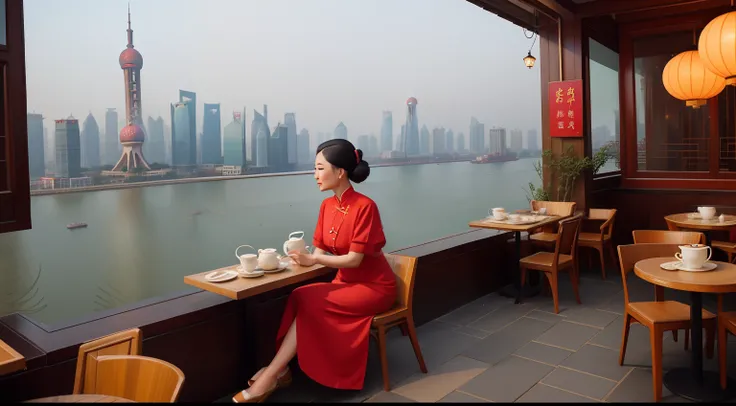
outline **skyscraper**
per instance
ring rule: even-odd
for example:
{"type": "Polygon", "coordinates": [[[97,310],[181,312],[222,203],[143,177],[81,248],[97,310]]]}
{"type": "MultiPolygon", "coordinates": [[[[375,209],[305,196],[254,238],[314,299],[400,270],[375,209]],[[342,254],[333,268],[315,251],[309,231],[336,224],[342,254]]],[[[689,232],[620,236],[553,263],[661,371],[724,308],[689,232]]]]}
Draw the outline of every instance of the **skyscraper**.
{"type": "Polygon", "coordinates": [[[287,137],[287,141],[288,163],[293,165],[297,163],[297,152],[298,148],[297,129],[295,115],[295,113],[285,113],[284,124],[287,128],[288,132],[287,137]]]}
{"type": "Polygon", "coordinates": [[[278,123],[271,136],[268,146],[268,165],[276,172],[286,171],[289,169],[288,154],[288,126],[278,123]]]}
{"type": "Polygon", "coordinates": [[[142,119],[141,72],[143,64],[142,55],[134,49],[133,40],[133,33],[130,20],[130,12],[128,8],[128,23],[127,36],[128,42],[126,49],[122,51],[119,57],[119,63],[124,75],[126,115],[126,126],[121,129],[119,138],[123,148],[122,155],[111,171],[131,171],[135,169],[144,169],[151,170],[143,155],[142,146],[145,140],[142,119]]]}
{"type": "Polygon", "coordinates": [[[204,103],[204,113],[202,143],[202,164],[220,164],[222,160],[221,129],[221,124],[220,103],[212,104],[204,103]]]}
{"type": "Polygon", "coordinates": [[[446,151],[446,142],[447,144],[445,133],[445,129],[441,127],[433,129],[432,134],[431,151],[433,155],[444,154],[446,151]]]}
{"type": "Polygon", "coordinates": [[[61,178],[75,178],[81,176],[81,149],[79,125],[78,120],[70,116],[66,119],[55,120],[55,141],[56,163],[56,177],[61,178]]]}
{"type": "Polygon", "coordinates": [[[505,155],[507,151],[506,145],[506,129],[502,128],[495,128],[495,127],[489,130],[489,154],[494,155],[505,155]]]}
{"type": "Polygon", "coordinates": [[[179,167],[184,167],[194,165],[196,161],[193,161],[191,152],[194,147],[191,137],[189,111],[187,104],[190,102],[179,102],[171,105],[171,111],[172,123],[171,130],[172,134],[171,136],[172,166],[179,167]]]}
{"type": "Polygon", "coordinates": [[[452,130],[448,129],[446,132],[446,146],[445,150],[447,153],[451,153],[455,152],[455,145],[454,134],[452,130]]]}
{"type": "Polygon", "coordinates": [[[465,137],[463,133],[462,132],[458,134],[457,139],[457,151],[461,153],[464,153],[466,148],[465,137]]]}
{"type": "Polygon", "coordinates": [[[485,152],[485,139],[484,124],[480,123],[475,117],[471,117],[471,120],[469,132],[469,148],[471,153],[481,154],[485,152]]]}
{"type": "MultiPolygon", "coordinates": [[[[265,167],[269,165],[268,161],[269,155],[270,131],[267,125],[266,117],[254,110],[254,115],[251,128],[252,146],[252,161],[255,167],[265,167]]],[[[264,112],[268,110],[264,104],[264,112]]]]}
{"type": "Polygon", "coordinates": [[[27,114],[28,142],[29,164],[29,172],[31,179],[36,179],[45,176],[45,161],[43,116],[40,114],[27,114]]]}
{"type": "Polygon", "coordinates": [[[114,165],[120,157],[119,152],[118,114],[115,108],[108,108],[105,115],[104,151],[105,149],[104,158],[104,165],[114,165]]]}
{"type": "Polygon", "coordinates": [[[509,142],[509,147],[511,151],[518,153],[523,149],[523,135],[521,130],[517,129],[510,131],[509,142]]]}
{"type": "Polygon", "coordinates": [[[224,127],[224,140],[223,145],[224,151],[223,158],[223,164],[226,165],[239,166],[242,168],[246,166],[245,135],[245,123],[242,118],[241,113],[236,111],[237,112],[233,112],[233,121],[224,127]]]}
{"type": "Polygon", "coordinates": [[[383,111],[382,119],[381,134],[381,139],[380,144],[381,152],[386,151],[391,151],[393,148],[393,128],[392,111],[383,111]]]}
{"type": "Polygon", "coordinates": [[[82,166],[86,168],[95,168],[100,167],[100,146],[99,127],[94,117],[90,112],[83,123],[81,135],[82,166]]]}
{"type": "MultiPolygon", "coordinates": [[[[198,156],[197,145],[196,107],[197,102],[196,93],[189,91],[179,90],[179,103],[185,103],[188,113],[188,117],[189,123],[188,127],[189,135],[189,158],[188,165],[196,165],[198,156]]],[[[172,131],[179,133],[179,130],[173,129],[172,131]]]]}
{"type": "Polygon", "coordinates": [[[420,132],[420,155],[431,155],[431,136],[429,131],[425,124],[423,125],[420,132]]]}
{"type": "Polygon", "coordinates": [[[539,150],[538,139],[537,131],[533,129],[527,131],[527,149],[531,151],[535,151],[539,150]]]}
{"type": "Polygon", "coordinates": [[[408,156],[414,156],[419,155],[420,151],[419,146],[419,132],[417,112],[417,100],[415,97],[411,97],[406,101],[407,109],[404,140],[405,146],[404,153],[408,156]]]}
{"type": "Polygon", "coordinates": [[[368,135],[360,135],[357,140],[356,148],[362,150],[365,157],[368,157],[370,152],[370,136],[368,135]]]}
{"type": "Polygon", "coordinates": [[[297,160],[298,164],[303,165],[308,164],[314,161],[314,160],[310,153],[310,135],[307,129],[305,128],[300,131],[298,136],[297,145],[297,160]]]}
{"type": "Polygon", "coordinates": [[[165,147],[166,143],[164,134],[165,132],[165,126],[163,118],[159,116],[158,118],[154,119],[149,116],[147,122],[147,140],[144,146],[144,154],[150,162],[154,162],[162,164],[167,161],[166,154],[166,149],[165,147]]]}
{"type": "Polygon", "coordinates": [[[337,139],[348,139],[348,133],[347,128],[343,122],[340,122],[337,126],[334,131],[334,138],[337,139]]]}
{"type": "Polygon", "coordinates": [[[370,147],[369,149],[368,156],[372,157],[376,157],[380,156],[380,151],[377,137],[375,135],[371,135],[370,138],[369,143],[370,147]]]}

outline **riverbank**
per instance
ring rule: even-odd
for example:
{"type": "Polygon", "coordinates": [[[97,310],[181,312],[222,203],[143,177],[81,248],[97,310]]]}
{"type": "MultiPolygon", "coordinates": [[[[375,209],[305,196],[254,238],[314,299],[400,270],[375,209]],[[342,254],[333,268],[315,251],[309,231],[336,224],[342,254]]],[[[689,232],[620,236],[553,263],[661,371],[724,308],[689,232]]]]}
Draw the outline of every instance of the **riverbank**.
{"type": "MultiPolygon", "coordinates": [[[[171,179],[147,181],[127,183],[96,185],[76,188],[47,189],[31,191],[31,196],[38,196],[68,193],[73,193],[97,191],[158,186],[188,183],[218,181],[241,179],[271,177],[291,176],[312,174],[314,172],[310,170],[308,171],[300,171],[273,173],[254,174],[246,175],[222,176],[197,177],[177,179],[171,179]]],[[[452,163],[455,162],[467,162],[470,160],[466,157],[445,160],[431,161],[386,163],[372,164],[371,168],[384,167],[434,164],[452,163]]]]}

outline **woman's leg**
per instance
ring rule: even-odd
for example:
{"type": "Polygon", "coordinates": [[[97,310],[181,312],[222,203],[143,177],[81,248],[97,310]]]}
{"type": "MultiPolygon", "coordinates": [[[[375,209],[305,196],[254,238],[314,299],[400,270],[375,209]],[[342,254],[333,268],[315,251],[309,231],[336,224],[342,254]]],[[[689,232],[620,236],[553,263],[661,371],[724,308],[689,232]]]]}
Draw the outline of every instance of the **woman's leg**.
{"type": "Polygon", "coordinates": [[[296,320],[295,318],[289,329],[282,342],[282,343],[273,360],[248,390],[248,393],[255,396],[266,392],[275,384],[277,377],[281,371],[285,369],[296,354],[297,347],[296,326],[296,320]]]}

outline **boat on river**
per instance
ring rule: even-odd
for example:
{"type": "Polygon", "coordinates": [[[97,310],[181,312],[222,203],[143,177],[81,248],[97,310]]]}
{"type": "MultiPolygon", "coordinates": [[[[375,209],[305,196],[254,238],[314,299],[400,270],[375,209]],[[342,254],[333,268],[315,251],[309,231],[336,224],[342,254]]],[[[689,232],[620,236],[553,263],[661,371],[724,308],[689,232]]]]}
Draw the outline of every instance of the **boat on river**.
{"type": "Polygon", "coordinates": [[[71,223],[66,226],[68,230],[69,229],[85,228],[89,225],[86,223],[81,222],[77,222],[75,223],[71,223]]]}

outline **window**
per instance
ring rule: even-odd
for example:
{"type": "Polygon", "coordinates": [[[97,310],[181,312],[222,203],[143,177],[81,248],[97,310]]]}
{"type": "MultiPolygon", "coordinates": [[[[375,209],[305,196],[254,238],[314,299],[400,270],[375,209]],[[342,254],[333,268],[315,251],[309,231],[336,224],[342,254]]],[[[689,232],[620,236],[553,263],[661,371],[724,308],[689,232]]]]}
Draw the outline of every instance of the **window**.
{"type": "Polygon", "coordinates": [[[670,34],[638,38],[633,41],[635,84],[637,166],[638,171],[709,171],[710,125],[712,100],[706,105],[695,109],[686,106],[685,102],[672,97],[664,88],[662,76],[665,65],[674,55],[687,50],[694,49],[692,31],[684,31],[670,34]]]}
{"type": "Polygon", "coordinates": [[[734,113],[736,106],[736,88],[732,86],[727,86],[725,90],[717,97],[718,101],[719,132],[718,136],[719,144],[719,172],[725,172],[736,173],[736,117],[734,113]]]}
{"type": "Polygon", "coordinates": [[[602,148],[608,146],[613,155],[599,171],[599,173],[613,172],[620,170],[619,157],[620,124],[619,115],[619,57],[618,53],[608,48],[591,38],[589,42],[589,77],[590,89],[591,129],[592,152],[594,154],[602,148]]]}

